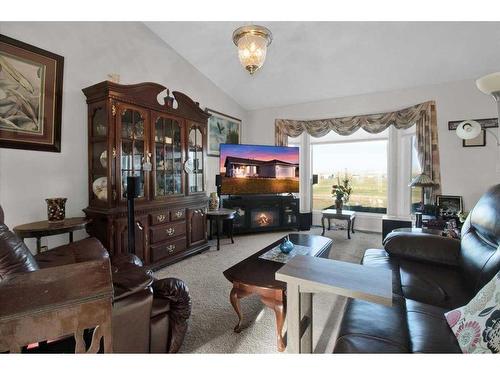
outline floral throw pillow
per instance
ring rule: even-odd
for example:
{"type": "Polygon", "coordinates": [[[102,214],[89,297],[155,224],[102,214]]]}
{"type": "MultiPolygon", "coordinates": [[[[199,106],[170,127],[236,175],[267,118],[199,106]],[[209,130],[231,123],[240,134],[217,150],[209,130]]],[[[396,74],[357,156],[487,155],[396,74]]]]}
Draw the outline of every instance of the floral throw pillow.
{"type": "Polygon", "coordinates": [[[468,304],[452,311],[445,313],[446,320],[456,337],[459,345],[463,353],[500,353],[500,271],[490,282],[486,284],[468,304]]]}

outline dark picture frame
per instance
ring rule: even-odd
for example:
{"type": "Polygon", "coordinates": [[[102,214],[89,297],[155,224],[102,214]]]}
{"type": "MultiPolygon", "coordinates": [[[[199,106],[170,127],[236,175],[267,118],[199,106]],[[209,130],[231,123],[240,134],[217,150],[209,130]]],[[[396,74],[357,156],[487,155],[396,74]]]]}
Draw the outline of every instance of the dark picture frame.
{"type": "Polygon", "coordinates": [[[475,138],[471,139],[463,139],[462,142],[462,146],[465,147],[482,147],[486,146],[486,131],[484,128],[479,135],[475,138]]]}
{"type": "Polygon", "coordinates": [[[204,110],[212,116],[208,119],[207,144],[207,155],[219,157],[220,155],[220,144],[224,143],[235,144],[241,144],[241,134],[242,120],[232,116],[207,108],[204,110]],[[235,143],[235,137],[237,138],[235,143]]]}
{"type": "Polygon", "coordinates": [[[438,207],[438,211],[440,216],[446,218],[453,217],[457,217],[458,213],[463,211],[463,201],[462,196],[440,195],[436,195],[436,206],[438,207]]]}
{"type": "MultiPolygon", "coordinates": [[[[497,128],[498,126],[498,118],[489,118],[485,119],[477,119],[473,120],[476,121],[481,125],[482,129],[493,128],[497,128]]],[[[456,130],[459,124],[465,120],[458,120],[456,121],[449,121],[448,124],[448,130],[456,130]]]]}
{"type": "Polygon", "coordinates": [[[61,152],[61,145],[62,100],[63,84],[64,57],[37,47],[0,34],[0,88],[5,96],[0,111],[0,147],[41,151],[61,152]]]}

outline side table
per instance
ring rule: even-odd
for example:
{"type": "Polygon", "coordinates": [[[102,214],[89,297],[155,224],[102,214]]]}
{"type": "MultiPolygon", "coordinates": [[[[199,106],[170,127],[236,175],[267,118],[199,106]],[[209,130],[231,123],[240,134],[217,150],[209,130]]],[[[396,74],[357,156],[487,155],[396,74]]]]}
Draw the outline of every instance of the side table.
{"type": "Polygon", "coordinates": [[[287,283],[287,341],[288,353],[312,353],[313,347],[312,325],[313,321],[313,293],[329,293],[346,297],[360,299],[388,306],[392,306],[392,271],[382,268],[365,266],[357,264],[307,256],[297,255],[276,272],[275,276],[277,280],[287,283]]]}
{"type": "Polygon", "coordinates": [[[77,230],[85,229],[86,225],[90,223],[92,220],[82,217],[77,217],[75,218],[67,218],[63,221],[59,222],[49,222],[48,220],[24,224],[14,227],[13,230],[23,241],[26,238],[36,238],[37,248],[37,254],[41,253],[41,238],[43,237],[61,234],[65,233],[69,233],[69,243],[73,242],[73,232],[77,230]]]}
{"type": "Polygon", "coordinates": [[[233,228],[234,216],[236,212],[235,210],[222,208],[215,210],[208,210],[206,214],[208,222],[209,220],[210,239],[212,239],[212,224],[215,219],[217,230],[216,234],[217,238],[217,250],[220,250],[220,235],[222,231],[222,225],[225,219],[230,221],[230,235],[231,243],[234,243],[233,234],[233,228]]]}
{"type": "Polygon", "coordinates": [[[328,221],[328,230],[330,230],[331,226],[330,220],[333,219],[343,220],[347,221],[348,225],[347,230],[347,235],[348,239],[351,239],[351,230],[354,234],[354,224],[356,216],[354,211],[344,210],[338,212],[334,209],[327,209],[322,211],[322,217],[321,221],[322,225],[322,236],[325,232],[325,219],[329,220],[328,221]]]}

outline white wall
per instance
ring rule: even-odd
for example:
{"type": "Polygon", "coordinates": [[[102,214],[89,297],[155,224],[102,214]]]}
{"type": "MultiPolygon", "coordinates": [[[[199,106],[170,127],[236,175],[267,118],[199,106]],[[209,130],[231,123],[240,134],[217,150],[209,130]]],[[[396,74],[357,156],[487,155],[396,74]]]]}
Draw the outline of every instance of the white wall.
{"type": "MultiPolygon", "coordinates": [[[[496,151],[495,140],[491,135],[487,135],[487,147],[463,148],[462,141],[457,138],[454,131],[448,131],[448,121],[457,120],[497,117],[496,105],[492,98],[483,94],[477,89],[473,80],[455,82],[395,91],[340,98],[308,103],[252,111],[248,113],[247,130],[247,141],[253,143],[274,144],[274,120],[278,118],[299,119],[315,119],[382,112],[396,110],[428,100],[435,100],[437,107],[438,131],[440,153],[443,194],[463,195],[465,210],[470,210],[485,190],[492,185],[500,182],[500,176],[497,166],[499,162],[496,151]]],[[[371,220],[365,224],[367,229],[380,227],[371,220]]]]}
{"type": "MultiPolygon", "coordinates": [[[[150,81],[162,84],[172,90],[181,91],[200,103],[201,108],[209,107],[242,119],[244,128],[246,111],[154,34],[142,23],[108,23],[104,22],[90,23],[41,23],[1,22],[0,33],[61,55],[65,57],[62,120],[62,153],[54,153],[7,149],[0,149],[0,203],[4,208],[7,225],[11,227],[23,223],[46,219],[45,197],[67,196],[67,216],[83,216],[82,209],[88,205],[87,188],[87,107],[81,89],[107,79],[107,73],[117,73],[121,75],[121,83],[134,83],[150,81]]],[[[215,191],[214,177],[218,168],[218,158],[208,157],[207,180],[207,192],[215,191]]],[[[48,239],[49,248],[67,241],[66,236],[55,236],[48,239]]],[[[74,238],[80,238],[86,235],[82,230],[74,238]]],[[[29,241],[30,248],[34,250],[34,243],[29,241]]],[[[46,238],[41,245],[47,244],[46,238]]]]}

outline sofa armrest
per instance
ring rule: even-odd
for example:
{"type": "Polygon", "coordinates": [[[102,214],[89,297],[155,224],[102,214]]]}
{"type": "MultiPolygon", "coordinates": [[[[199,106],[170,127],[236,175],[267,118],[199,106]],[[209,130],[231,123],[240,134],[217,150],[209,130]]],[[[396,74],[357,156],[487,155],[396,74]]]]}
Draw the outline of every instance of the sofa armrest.
{"type": "Polygon", "coordinates": [[[36,255],[35,258],[40,268],[46,268],[70,264],[103,259],[108,259],[109,255],[107,251],[103,246],[100,241],[95,238],[87,238],[82,240],[65,245],[57,247],[51,250],[46,251],[36,255]]]}
{"type": "Polygon", "coordinates": [[[389,255],[406,259],[441,264],[451,266],[459,266],[460,241],[459,240],[441,236],[423,233],[392,232],[387,236],[383,242],[384,248],[389,255]]]}
{"type": "Polygon", "coordinates": [[[187,285],[182,280],[175,278],[167,278],[159,280],[154,280],[153,287],[154,298],[160,298],[167,299],[170,303],[170,309],[168,313],[170,324],[170,345],[168,349],[168,353],[176,353],[180,348],[184,340],[187,329],[187,321],[191,314],[191,299],[187,285]]]}

